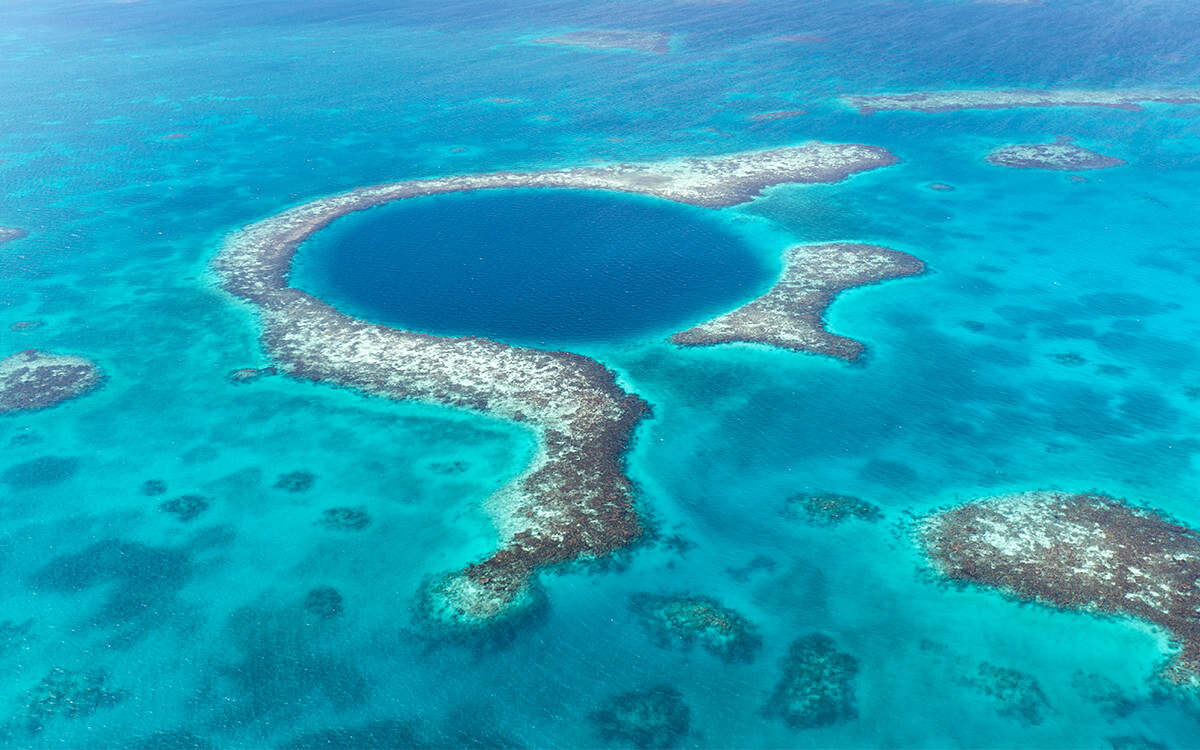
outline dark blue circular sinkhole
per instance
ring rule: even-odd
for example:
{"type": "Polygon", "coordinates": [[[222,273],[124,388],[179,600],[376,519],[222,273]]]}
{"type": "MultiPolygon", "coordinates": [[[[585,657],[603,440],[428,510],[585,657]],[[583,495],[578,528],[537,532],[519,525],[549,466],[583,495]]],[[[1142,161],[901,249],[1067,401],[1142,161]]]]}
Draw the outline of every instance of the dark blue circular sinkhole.
{"type": "Polygon", "coordinates": [[[405,329],[445,335],[474,335],[530,345],[660,337],[736,306],[770,284],[774,269],[714,211],[647,197],[568,189],[507,189],[429,196],[398,201],[346,216],[317,233],[299,250],[290,283],[356,317],[405,329]]]}

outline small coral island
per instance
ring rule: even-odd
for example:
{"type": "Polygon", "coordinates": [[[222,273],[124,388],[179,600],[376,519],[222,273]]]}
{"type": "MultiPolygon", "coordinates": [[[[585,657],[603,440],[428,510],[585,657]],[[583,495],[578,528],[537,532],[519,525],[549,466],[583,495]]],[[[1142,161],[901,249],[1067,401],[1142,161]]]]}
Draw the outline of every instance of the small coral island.
{"type": "Polygon", "coordinates": [[[972,109],[993,109],[1043,107],[1103,107],[1140,111],[1142,103],[1192,104],[1200,102],[1200,89],[1182,89],[1078,90],[1074,89],[1046,90],[982,90],[918,92],[902,94],[888,94],[843,96],[842,101],[862,114],[870,114],[880,111],[907,111],[933,113],[972,109]]]}
{"type": "Polygon", "coordinates": [[[662,54],[670,52],[670,34],[660,32],[632,30],[609,30],[595,29],[568,32],[534,39],[534,43],[552,45],[579,47],[601,50],[628,51],[662,54]]]}
{"type": "Polygon", "coordinates": [[[339,217],[383,203],[420,196],[503,188],[580,188],[642,194],[703,207],[722,207],[747,202],[771,184],[833,182],[854,173],[895,163],[895,157],[884,149],[864,145],[817,143],[716,157],[520,173],[506,172],[402,181],[315,200],[248,226],[227,238],[213,265],[225,290],[252,305],[262,323],[262,344],[280,371],[294,377],[340,385],[371,395],[462,407],[527,425],[538,435],[540,448],[532,465],[487,501],[485,508],[498,528],[501,546],[494,555],[457,573],[430,582],[421,609],[436,623],[472,626],[490,623],[534,601],[531,577],[542,567],[575,560],[600,558],[630,544],[642,534],[642,524],[633,507],[631,483],[624,473],[624,453],[636,424],[648,410],[646,402],[620,388],[613,373],[598,362],[580,355],[516,347],[483,338],[427,335],[360,321],[287,284],[291,262],[300,244],[339,217]]]}
{"type": "Polygon", "coordinates": [[[82,357],[49,353],[35,350],[26,350],[0,359],[0,414],[8,412],[40,410],[70,399],[82,396],[99,386],[103,380],[103,375],[94,362],[82,357]]]}
{"type": "Polygon", "coordinates": [[[841,291],[850,288],[923,273],[926,267],[919,259],[904,253],[875,245],[840,243],[798,246],[787,250],[783,275],[766,294],[734,310],[671,336],[672,343],[687,346],[699,346],[736,342],[760,343],[793,350],[826,355],[849,361],[857,360],[866,349],[860,342],[831,333],[825,329],[825,311],[841,291]]]}
{"type": "Polygon", "coordinates": [[[1053,492],[1031,492],[970,502],[924,518],[917,527],[916,538],[936,571],[950,580],[992,587],[1017,598],[1067,609],[1134,617],[1161,626],[1172,635],[1180,649],[1161,674],[1172,683],[1200,686],[1200,594],[1195,583],[1200,577],[1200,533],[1153,511],[1135,507],[1106,495],[1053,492]]]}
{"type": "Polygon", "coordinates": [[[1071,138],[1061,137],[1051,143],[1010,145],[993,151],[986,157],[986,161],[995,165],[1019,169],[1039,169],[1065,171],[1090,170],[1104,169],[1124,165],[1125,160],[1108,156],[1074,145],[1071,138]]]}
{"type": "Polygon", "coordinates": [[[736,612],[707,597],[691,596],[655,596],[643,594],[633,597],[633,607],[656,643],[667,648],[675,640],[686,648],[698,643],[707,651],[727,662],[752,662],[762,644],[754,626],[736,612]]]}

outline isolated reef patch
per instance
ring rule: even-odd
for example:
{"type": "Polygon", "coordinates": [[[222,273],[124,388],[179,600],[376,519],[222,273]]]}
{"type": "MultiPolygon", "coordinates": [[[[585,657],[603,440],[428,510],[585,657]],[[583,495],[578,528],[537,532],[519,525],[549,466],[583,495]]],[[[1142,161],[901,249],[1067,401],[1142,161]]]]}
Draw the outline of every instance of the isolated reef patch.
{"type": "Polygon", "coordinates": [[[727,662],[752,662],[762,644],[755,627],[737,612],[708,597],[696,596],[657,596],[641,594],[633,597],[633,608],[656,643],[663,647],[669,647],[673,641],[678,641],[686,648],[698,643],[707,651],[727,662]]]}
{"type": "Polygon", "coordinates": [[[793,641],[783,665],[783,674],[767,703],[766,710],[768,715],[781,717],[792,729],[808,729],[850,721],[857,718],[854,684],[859,662],[852,656],[838,650],[833,640],[825,635],[817,633],[793,641]]]}
{"type": "Polygon", "coordinates": [[[853,496],[833,494],[805,495],[801,494],[787,498],[787,506],[789,511],[810,524],[820,526],[832,526],[853,519],[869,522],[876,522],[884,516],[878,506],[853,496]]]}
{"type": "Polygon", "coordinates": [[[1019,169],[1036,169],[1068,171],[1105,169],[1126,164],[1125,160],[1108,156],[1074,145],[1071,138],[1061,137],[1050,143],[1010,145],[997,149],[986,156],[986,161],[995,165],[1019,169]]]}
{"type": "Polygon", "coordinates": [[[27,231],[18,228],[0,227],[0,245],[23,237],[27,235],[27,231]]]}
{"type": "Polygon", "coordinates": [[[605,743],[617,742],[635,748],[660,749],[677,747],[690,729],[690,709],[679,692],[668,686],[659,686],[647,690],[633,691],[613,696],[597,711],[590,716],[598,738],[605,743]]]}
{"type": "Polygon", "coordinates": [[[472,409],[529,426],[538,437],[539,449],[530,467],[486,501],[485,508],[499,531],[499,549],[490,558],[429,584],[423,607],[441,621],[470,626],[488,623],[517,605],[534,601],[530,594],[533,574],[547,565],[603,557],[630,544],[642,534],[642,525],[633,507],[631,483],[624,473],[624,454],[635,426],[649,408],[643,400],[619,388],[613,373],[595,360],[575,354],[517,347],[478,337],[452,337],[421,334],[357,320],[287,283],[292,260],[300,244],[339,217],[383,203],[419,196],[501,188],[579,188],[642,194],[703,207],[724,207],[749,201],[765,188],[775,184],[829,182],[897,161],[890,152],[869,145],[816,143],[717,157],[520,173],[506,172],[396,182],[315,200],[250,225],[228,237],[213,263],[224,289],[253,306],[262,325],[261,342],[279,370],[294,377],[342,386],[370,395],[472,409]]]}
{"type": "Polygon", "coordinates": [[[758,343],[854,361],[866,351],[863,343],[828,332],[825,327],[825,310],[844,289],[925,273],[925,266],[922,261],[908,254],[882,247],[863,244],[831,243],[791,247],[786,253],[784,270],[779,280],[766,294],[736,309],[672,336],[670,342],[685,346],[700,346],[737,342],[758,343]]]}
{"type": "Polygon", "coordinates": [[[1153,89],[1101,90],[1064,89],[1054,90],[982,90],[916,92],[904,94],[849,95],[841,97],[842,101],[862,114],[870,114],[880,111],[907,111],[933,113],[972,109],[995,109],[1041,107],[1104,107],[1140,111],[1143,103],[1191,104],[1200,103],[1200,89],[1153,89]]]}
{"type": "Polygon", "coordinates": [[[662,54],[670,52],[670,34],[664,32],[631,30],[596,30],[581,30],[546,36],[534,39],[534,43],[552,45],[578,47],[601,50],[628,51],[662,54]]]}
{"type": "Polygon", "coordinates": [[[40,410],[83,395],[99,386],[103,380],[103,374],[94,362],[82,357],[49,353],[35,350],[25,350],[0,359],[0,415],[7,412],[40,410]]]}
{"type": "Polygon", "coordinates": [[[1139,508],[1105,495],[1056,492],[1031,492],[973,501],[923,518],[916,527],[916,539],[937,572],[949,580],[992,587],[1023,601],[1034,601],[1063,609],[1133,617],[1161,626],[1171,634],[1179,649],[1160,675],[1175,684],[1200,686],[1200,594],[1195,583],[1200,577],[1200,533],[1151,510],[1139,508]]]}

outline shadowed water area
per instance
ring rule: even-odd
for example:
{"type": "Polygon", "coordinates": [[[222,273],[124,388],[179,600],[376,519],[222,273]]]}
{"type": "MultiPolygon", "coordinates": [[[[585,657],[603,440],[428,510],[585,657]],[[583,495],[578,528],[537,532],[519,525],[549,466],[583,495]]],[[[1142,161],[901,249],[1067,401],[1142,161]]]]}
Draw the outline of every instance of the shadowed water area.
{"type": "Polygon", "coordinates": [[[537,344],[641,338],[667,335],[692,321],[739,304],[773,280],[773,271],[748,240],[721,221],[715,212],[654,199],[583,190],[497,190],[406,199],[345,217],[319,233],[299,251],[290,282],[358,318],[428,333],[484,336],[508,342],[537,344]]]}

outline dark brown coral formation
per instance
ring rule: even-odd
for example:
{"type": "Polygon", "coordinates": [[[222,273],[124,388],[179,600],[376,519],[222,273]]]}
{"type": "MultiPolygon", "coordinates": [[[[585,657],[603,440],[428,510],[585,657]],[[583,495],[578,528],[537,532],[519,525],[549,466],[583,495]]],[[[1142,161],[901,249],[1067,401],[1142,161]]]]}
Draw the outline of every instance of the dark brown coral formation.
{"type": "Polygon", "coordinates": [[[1018,169],[1037,169],[1063,171],[1094,170],[1110,168],[1126,164],[1125,160],[1108,156],[1074,145],[1071,138],[1061,137],[1050,143],[1010,145],[993,151],[986,157],[986,161],[995,165],[1018,169]]]}
{"type": "Polygon", "coordinates": [[[646,690],[633,691],[613,696],[597,711],[590,716],[598,738],[606,743],[618,743],[635,748],[662,749],[677,747],[689,731],[691,713],[681,694],[673,688],[664,685],[646,690]]]}
{"type": "Polygon", "coordinates": [[[34,350],[26,350],[0,359],[0,414],[12,411],[30,411],[42,409],[85,394],[102,384],[103,374],[92,361],[81,357],[48,353],[34,350]]]}
{"type": "Polygon", "coordinates": [[[411,399],[478,410],[530,426],[539,436],[541,449],[533,465],[489,500],[485,508],[497,523],[501,539],[499,551],[477,565],[429,584],[423,609],[442,621],[469,625],[486,623],[531,599],[531,577],[536,570],[555,563],[602,557],[629,544],[642,533],[622,458],[634,428],[649,408],[645,402],[621,389],[611,371],[592,359],[573,354],[521,348],[482,338],[425,335],[360,321],[287,284],[290,266],[298,245],[339,217],[383,203],[418,196],[488,189],[528,187],[600,189],[643,194],[700,206],[727,206],[748,201],[768,186],[788,182],[827,182],[896,161],[887,150],[855,144],[813,144],[710,158],[523,173],[499,173],[407,181],[357,190],[307,203],[252,225],[230,237],[214,263],[226,290],[253,305],[263,321],[263,344],[281,371],[294,377],[331,383],[390,399],[411,399]]]}
{"type": "Polygon", "coordinates": [[[1151,510],[1134,507],[1105,495],[1033,492],[971,502],[927,517],[918,525],[917,538],[936,570],[950,580],[994,587],[1021,600],[1034,601],[1065,609],[1135,617],[1163,627],[1173,636],[1180,649],[1161,674],[1172,682],[1200,685],[1200,595],[1196,583],[1200,576],[1200,533],[1151,510]]]}
{"type": "Polygon", "coordinates": [[[926,270],[923,262],[908,254],[875,245],[840,243],[821,245],[797,246],[787,250],[784,272],[778,282],[764,295],[730,312],[671,336],[671,342],[686,346],[699,346],[737,342],[760,343],[793,350],[826,355],[849,361],[857,360],[866,349],[859,341],[831,333],[825,327],[825,311],[840,292],[846,289],[919,274],[926,270]]]}
{"type": "Polygon", "coordinates": [[[853,519],[869,522],[876,522],[882,518],[882,513],[878,506],[852,496],[832,494],[796,495],[788,499],[789,510],[811,524],[821,526],[831,526],[853,519]]]}

